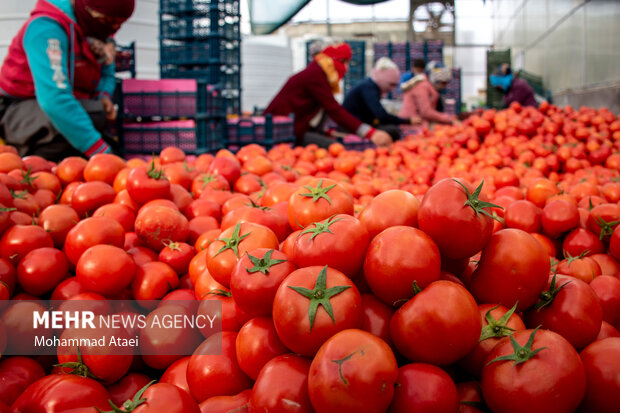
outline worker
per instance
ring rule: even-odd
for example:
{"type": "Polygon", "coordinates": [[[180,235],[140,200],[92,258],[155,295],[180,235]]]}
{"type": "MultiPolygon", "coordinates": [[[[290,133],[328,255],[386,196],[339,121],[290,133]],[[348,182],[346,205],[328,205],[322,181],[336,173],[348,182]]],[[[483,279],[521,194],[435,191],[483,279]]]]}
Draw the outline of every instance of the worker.
{"type": "Polygon", "coordinates": [[[343,107],[360,120],[374,127],[385,131],[390,134],[393,140],[400,140],[401,132],[399,125],[405,124],[414,125],[421,122],[420,117],[402,118],[394,115],[387,112],[381,103],[381,96],[391,91],[399,85],[400,76],[400,72],[397,66],[392,60],[387,57],[382,57],[377,60],[371,74],[371,76],[357,83],[346,95],[343,103],[343,107]]]}
{"type": "Polygon", "coordinates": [[[413,59],[410,71],[407,71],[402,74],[399,83],[399,85],[404,83],[414,77],[420,74],[425,74],[425,70],[427,64],[425,60],[417,58],[418,59],[413,59]]]}
{"type": "Polygon", "coordinates": [[[500,90],[504,94],[503,101],[504,104],[507,108],[512,102],[517,102],[524,106],[529,106],[538,107],[538,104],[535,98],[533,89],[526,80],[514,76],[510,67],[508,64],[502,64],[494,70],[494,71],[490,76],[490,82],[492,86],[500,90]]]}
{"type": "Polygon", "coordinates": [[[112,118],[115,110],[111,100],[115,84],[114,73],[114,62],[105,56],[105,44],[132,14],[134,9],[134,0],[38,0],[28,19],[11,42],[7,55],[0,69],[0,135],[4,137],[7,143],[16,147],[21,156],[38,155],[52,161],[57,161],[68,156],[90,156],[111,151],[105,132],[107,125],[106,118],[112,118]],[[104,56],[99,52],[99,42],[103,42],[104,56]]]}
{"type": "Polygon", "coordinates": [[[402,105],[399,114],[400,117],[414,117],[419,116],[422,120],[422,125],[425,126],[436,123],[441,124],[454,124],[458,123],[456,116],[441,112],[442,108],[440,94],[447,86],[451,79],[451,72],[449,68],[443,67],[443,65],[432,62],[427,66],[429,74],[421,73],[409,79],[400,85],[403,92],[402,105]]]}
{"type": "Polygon", "coordinates": [[[281,115],[294,115],[294,129],[297,145],[316,144],[320,147],[326,147],[335,142],[335,137],[328,132],[324,131],[320,125],[311,126],[311,122],[322,111],[332,119],[338,126],[346,131],[371,140],[378,146],[389,146],[393,141],[387,133],[361,121],[352,115],[335,100],[334,94],[340,93],[340,81],[344,78],[352,53],[350,46],[345,43],[331,44],[317,54],[305,69],[290,77],[265,110],[264,114],[281,115]]]}

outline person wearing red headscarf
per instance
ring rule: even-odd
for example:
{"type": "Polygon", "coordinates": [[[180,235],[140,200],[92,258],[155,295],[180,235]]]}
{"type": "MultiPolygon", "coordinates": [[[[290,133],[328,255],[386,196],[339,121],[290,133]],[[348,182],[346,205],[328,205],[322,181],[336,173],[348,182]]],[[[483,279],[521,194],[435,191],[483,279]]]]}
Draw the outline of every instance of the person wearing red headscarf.
{"type": "Polygon", "coordinates": [[[6,142],[16,147],[21,156],[38,155],[54,162],[68,156],[90,156],[111,151],[106,134],[106,118],[114,118],[115,110],[111,98],[114,88],[114,63],[105,58],[100,46],[109,40],[132,14],[135,0],[38,0],[28,19],[11,42],[7,55],[0,69],[0,134],[6,142]]]}
{"type": "Polygon", "coordinates": [[[287,116],[293,113],[296,145],[305,145],[313,143],[325,148],[336,140],[324,134],[324,132],[311,126],[311,122],[322,110],[343,129],[362,137],[370,139],[379,146],[387,146],[392,143],[392,139],[386,132],[376,129],[354,117],[335,100],[334,95],[340,92],[340,83],[347,71],[347,65],[352,56],[351,47],[345,43],[328,46],[315,56],[313,60],[305,69],[289,78],[285,84],[265,110],[264,114],[282,115],[287,116]]]}

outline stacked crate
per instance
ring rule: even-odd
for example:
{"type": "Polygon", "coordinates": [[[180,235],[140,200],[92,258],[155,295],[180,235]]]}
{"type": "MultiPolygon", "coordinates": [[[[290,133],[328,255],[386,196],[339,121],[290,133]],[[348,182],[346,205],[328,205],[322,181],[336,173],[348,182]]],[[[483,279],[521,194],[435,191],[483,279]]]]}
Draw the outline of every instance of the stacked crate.
{"type": "Polygon", "coordinates": [[[136,77],[135,54],[135,42],[131,42],[128,46],[116,45],[115,68],[116,74],[123,76],[123,73],[128,73],[129,77],[134,78],[136,77]]]}
{"type": "Polygon", "coordinates": [[[246,145],[254,143],[269,149],[276,145],[283,143],[293,143],[295,139],[293,118],[286,116],[273,116],[269,114],[264,116],[238,117],[227,119],[227,131],[225,147],[234,152],[246,145]]]}
{"type": "Polygon", "coordinates": [[[194,78],[219,87],[226,114],[238,114],[241,109],[241,62],[240,58],[241,46],[239,0],[160,0],[160,65],[162,78],[194,78]]]}
{"type": "Polygon", "coordinates": [[[451,114],[456,115],[460,114],[461,110],[462,103],[461,90],[461,68],[452,68],[452,78],[443,93],[444,101],[444,112],[451,114]]]}
{"type": "Polygon", "coordinates": [[[493,87],[490,83],[490,76],[497,67],[504,63],[511,64],[511,50],[509,49],[504,51],[492,50],[487,50],[487,88],[486,92],[487,100],[487,107],[500,109],[504,106],[503,101],[503,96],[502,92],[493,87]]]}
{"type": "Polygon", "coordinates": [[[173,79],[151,80],[125,79],[119,81],[120,85],[119,111],[117,126],[122,155],[140,155],[157,154],[166,146],[175,146],[190,154],[197,154],[216,151],[224,147],[226,140],[225,120],[219,90],[215,87],[194,79],[173,79]]]}

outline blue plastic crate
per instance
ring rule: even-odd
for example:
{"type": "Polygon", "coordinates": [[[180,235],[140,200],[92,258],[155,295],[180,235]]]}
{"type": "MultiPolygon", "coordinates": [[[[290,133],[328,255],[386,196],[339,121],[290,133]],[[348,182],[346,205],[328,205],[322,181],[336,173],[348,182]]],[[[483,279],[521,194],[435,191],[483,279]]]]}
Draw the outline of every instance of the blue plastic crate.
{"type": "Polygon", "coordinates": [[[194,14],[207,13],[212,10],[219,10],[231,14],[239,14],[239,0],[160,0],[160,12],[167,14],[180,14],[189,13],[194,14]]]}
{"type": "Polygon", "coordinates": [[[268,116],[259,116],[236,118],[228,119],[226,145],[230,150],[235,150],[245,145],[256,143],[269,149],[275,145],[283,143],[293,143],[295,139],[294,132],[294,123],[292,118],[281,116],[268,116]]]}

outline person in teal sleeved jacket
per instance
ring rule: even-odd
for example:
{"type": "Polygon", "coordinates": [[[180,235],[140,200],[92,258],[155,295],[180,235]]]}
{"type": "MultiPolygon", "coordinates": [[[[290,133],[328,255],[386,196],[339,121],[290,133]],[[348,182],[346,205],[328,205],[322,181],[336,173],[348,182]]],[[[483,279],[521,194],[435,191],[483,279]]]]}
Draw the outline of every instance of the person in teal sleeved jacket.
{"type": "Polygon", "coordinates": [[[131,15],[134,9],[134,0],[38,0],[28,19],[14,38],[0,70],[0,134],[7,143],[16,146],[21,156],[38,155],[53,161],[57,161],[67,156],[90,156],[111,151],[102,133],[105,129],[106,118],[114,117],[114,106],[111,99],[115,84],[114,75],[114,63],[107,60],[101,45],[109,39],[131,15]]]}

